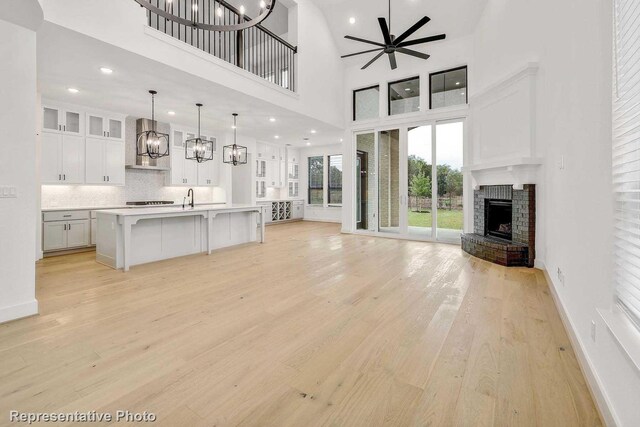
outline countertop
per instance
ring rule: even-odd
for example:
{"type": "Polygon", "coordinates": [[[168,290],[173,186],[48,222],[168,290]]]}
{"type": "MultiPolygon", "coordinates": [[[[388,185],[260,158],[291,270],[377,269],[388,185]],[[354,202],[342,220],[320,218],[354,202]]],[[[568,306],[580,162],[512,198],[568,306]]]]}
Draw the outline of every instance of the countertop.
{"type": "MultiPolygon", "coordinates": [[[[81,210],[87,210],[91,211],[100,210],[125,209],[149,209],[156,208],[159,206],[175,209],[176,208],[182,208],[182,203],[175,203],[177,204],[163,205],[141,205],[143,206],[135,205],[118,205],[96,206],[74,207],[55,207],[41,208],[42,213],[43,212],[76,211],[81,210]]],[[[203,202],[201,203],[196,203],[195,206],[212,205],[224,205],[227,203],[221,202],[203,202]]]]}
{"type": "Polygon", "coordinates": [[[250,210],[261,209],[261,207],[256,205],[238,204],[208,204],[204,205],[196,205],[193,209],[187,206],[183,211],[181,204],[179,210],[174,207],[153,207],[145,209],[116,209],[98,210],[99,213],[110,215],[123,216],[161,215],[164,214],[173,214],[185,212],[196,212],[217,211],[250,210]]]}
{"type": "Polygon", "coordinates": [[[256,203],[270,203],[274,202],[299,201],[303,201],[306,199],[302,198],[292,198],[288,199],[258,199],[257,198],[256,203]]]}

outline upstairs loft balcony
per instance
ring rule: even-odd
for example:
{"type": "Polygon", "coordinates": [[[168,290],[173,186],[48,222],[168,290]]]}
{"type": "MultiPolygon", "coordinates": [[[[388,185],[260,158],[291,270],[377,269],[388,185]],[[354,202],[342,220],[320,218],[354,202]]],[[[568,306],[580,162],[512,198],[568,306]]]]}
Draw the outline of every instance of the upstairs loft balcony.
{"type": "MultiPolygon", "coordinates": [[[[151,27],[249,72],[292,92],[296,92],[296,58],[297,48],[282,38],[260,24],[241,31],[222,32],[205,30],[171,21],[151,11],[147,11],[147,23],[151,27]]],[[[152,5],[186,19],[204,24],[226,25],[237,24],[244,20],[250,19],[246,14],[242,14],[231,4],[225,1],[209,0],[146,0],[152,5]]]]}

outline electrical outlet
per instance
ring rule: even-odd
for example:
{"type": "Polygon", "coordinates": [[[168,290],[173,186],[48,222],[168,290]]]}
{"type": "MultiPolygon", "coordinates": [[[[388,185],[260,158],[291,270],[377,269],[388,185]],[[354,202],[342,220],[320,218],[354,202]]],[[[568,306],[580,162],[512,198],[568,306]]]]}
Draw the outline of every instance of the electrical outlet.
{"type": "Polygon", "coordinates": [[[563,286],[564,286],[565,282],[565,279],[564,274],[560,268],[558,267],[557,271],[557,275],[558,279],[563,286]]]}
{"type": "Polygon", "coordinates": [[[596,322],[592,320],[591,323],[591,337],[594,342],[596,341],[596,322]]]}

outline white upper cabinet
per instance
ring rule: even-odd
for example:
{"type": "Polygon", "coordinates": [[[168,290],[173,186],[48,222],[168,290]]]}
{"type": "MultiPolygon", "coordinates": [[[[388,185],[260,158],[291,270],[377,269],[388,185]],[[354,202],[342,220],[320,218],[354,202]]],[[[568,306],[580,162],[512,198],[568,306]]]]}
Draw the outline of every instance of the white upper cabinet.
{"type": "Polygon", "coordinates": [[[188,187],[199,186],[219,186],[219,181],[220,165],[217,150],[217,141],[213,138],[201,133],[201,138],[214,141],[213,145],[214,151],[212,160],[199,163],[195,160],[185,159],[185,144],[187,140],[196,137],[196,132],[172,128],[171,135],[171,170],[167,177],[167,184],[173,186],[184,186],[188,187]]]}
{"type": "Polygon", "coordinates": [[[70,106],[61,106],[46,101],[43,106],[42,139],[42,155],[41,168],[43,184],[75,184],[124,185],[125,179],[125,116],[111,113],[98,114],[88,113],[81,108],[70,106]]]}
{"type": "Polygon", "coordinates": [[[256,158],[259,159],[266,159],[267,155],[267,145],[263,143],[259,142],[256,142],[256,158]]]}
{"type": "Polygon", "coordinates": [[[68,108],[67,109],[51,104],[43,106],[43,132],[64,133],[74,135],[84,135],[84,114],[76,109],[68,108]]]}
{"type": "Polygon", "coordinates": [[[119,117],[102,114],[87,113],[86,119],[87,127],[86,133],[88,137],[104,138],[116,140],[124,140],[124,117],[119,117]]]}
{"type": "Polygon", "coordinates": [[[299,163],[299,150],[294,148],[289,147],[288,149],[287,147],[287,162],[295,164],[299,163]]]}
{"type": "Polygon", "coordinates": [[[213,160],[208,161],[201,163],[197,164],[198,172],[198,186],[219,186],[219,174],[220,168],[218,155],[215,152],[213,155],[213,160]]]}
{"type": "Polygon", "coordinates": [[[124,142],[98,138],[86,138],[86,184],[111,185],[125,185],[125,147],[124,142]]]}
{"type": "Polygon", "coordinates": [[[85,182],[85,145],[84,138],[76,136],[43,132],[42,137],[42,153],[41,172],[43,184],[81,184],[85,182]]]}

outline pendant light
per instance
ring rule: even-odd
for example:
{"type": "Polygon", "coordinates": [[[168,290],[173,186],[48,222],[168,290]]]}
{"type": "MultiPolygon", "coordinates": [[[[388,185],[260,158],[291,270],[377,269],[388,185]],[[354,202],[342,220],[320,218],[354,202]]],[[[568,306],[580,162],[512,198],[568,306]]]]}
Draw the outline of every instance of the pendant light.
{"type": "Polygon", "coordinates": [[[136,156],[146,156],[152,159],[164,157],[169,155],[169,134],[160,133],[156,131],[156,123],[154,115],[155,112],[154,107],[154,100],[157,93],[154,89],[149,91],[152,97],[152,110],[151,129],[138,133],[137,137],[136,152],[136,156]]]}
{"type": "Polygon", "coordinates": [[[235,166],[247,163],[247,147],[237,145],[237,113],[233,113],[234,121],[234,141],[233,145],[224,146],[223,151],[223,162],[235,166]]]}
{"type": "Polygon", "coordinates": [[[195,105],[198,107],[198,133],[196,138],[188,139],[185,144],[185,158],[189,160],[196,160],[199,164],[213,159],[214,142],[201,139],[201,116],[200,112],[202,105],[199,103],[195,105]]]}

